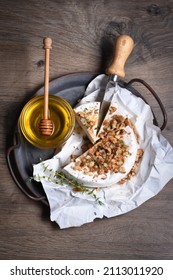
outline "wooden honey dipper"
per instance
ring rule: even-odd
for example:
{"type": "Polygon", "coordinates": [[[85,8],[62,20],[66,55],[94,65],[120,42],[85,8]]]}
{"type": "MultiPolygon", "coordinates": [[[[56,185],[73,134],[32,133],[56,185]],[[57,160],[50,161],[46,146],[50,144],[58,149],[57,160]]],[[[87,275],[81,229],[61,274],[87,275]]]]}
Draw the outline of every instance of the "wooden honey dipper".
{"type": "Polygon", "coordinates": [[[49,96],[49,68],[50,54],[50,50],[52,47],[52,39],[47,37],[43,39],[43,47],[45,50],[45,62],[44,81],[44,103],[43,118],[40,122],[39,126],[40,134],[42,135],[49,136],[52,134],[53,130],[53,124],[52,120],[48,118],[48,114],[49,108],[48,110],[49,96]]]}

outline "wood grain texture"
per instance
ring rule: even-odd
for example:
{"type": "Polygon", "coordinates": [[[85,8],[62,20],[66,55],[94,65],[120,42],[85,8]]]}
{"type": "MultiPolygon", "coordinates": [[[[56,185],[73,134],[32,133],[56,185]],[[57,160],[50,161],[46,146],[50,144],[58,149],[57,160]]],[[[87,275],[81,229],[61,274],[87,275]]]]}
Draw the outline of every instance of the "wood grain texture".
{"type": "MultiPolygon", "coordinates": [[[[24,104],[44,82],[44,51],[40,46],[44,37],[51,37],[53,41],[53,48],[51,52],[50,73],[50,80],[66,74],[86,71],[100,73],[104,72],[112,57],[113,42],[119,34],[130,34],[135,41],[135,47],[126,64],[126,74],[125,81],[135,78],[140,78],[149,83],[158,94],[166,109],[168,116],[168,124],[163,134],[173,146],[173,84],[172,80],[173,66],[173,1],[169,0],[142,1],[132,0],[94,0],[90,1],[70,0],[65,1],[57,0],[44,1],[0,0],[0,77],[1,81],[0,92],[0,124],[1,128],[0,141],[0,174],[1,178],[0,189],[0,259],[173,259],[173,183],[172,179],[159,194],[128,214],[114,218],[99,220],[81,227],[64,230],[59,230],[58,226],[50,222],[48,209],[40,203],[36,203],[26,198],[16,186],[9,173],[5,156],[7,147],[20,111],[24,104]]],[[[148,102],[153,107],[160,123],[162,119],[157,103],[141,86],[137,89],[147,97],[148,102]]]]}

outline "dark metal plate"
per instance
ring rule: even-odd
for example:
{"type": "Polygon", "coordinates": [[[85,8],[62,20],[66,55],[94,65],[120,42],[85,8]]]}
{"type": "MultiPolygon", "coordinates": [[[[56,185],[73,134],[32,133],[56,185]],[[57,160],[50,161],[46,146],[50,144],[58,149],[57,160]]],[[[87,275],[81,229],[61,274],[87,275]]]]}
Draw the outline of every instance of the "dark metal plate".
{"type": "MultiPolygon", "coordinates": [[[[33,180],[29,180],[32,175],[32,165],[38,163],[41,159],[44,160],[51,158],[54,154],[55,150],[42,150],[35,147],[30,144],[21,134],[17,124],[14,134],[12,146],[9,147],[7,151],[7,162],[12,176],[18,187],[30,198],[36,201],[41,201],[47,205],[48,203],[43,189],[40,182],[39,184],[33,180]]],[[[50,94],[63,97],[65,99],[70,103],[73,108],[76,105],[77,101],[82,98],[85,92],[86,86],[98,75],[91,73],[76,73],[74,74],[70,74],[56,79],[50,82],[49,89],[50,94]]],[[[134,79],[128,83],[124,83],[120,81],[120,85],[128,89],[135,95],[143,98],[141,94],[139,93],[131,86],[133,82],[137,82],[141,83],[148,88],[149,91],[153,94],[160,106],[163,116],[164,121],[162,126],[162,130],[166,126],[167,118],[166,113],[163,106],[155,92],[151,88],[150,86],[143,81],[138,79],[134,79]]],[[[43,87],[34,95],[42,95],[44,90],[44,89],[43,87]]],[[[157,124],[155,117],[154,119],[155,123],[157,124]]]]}

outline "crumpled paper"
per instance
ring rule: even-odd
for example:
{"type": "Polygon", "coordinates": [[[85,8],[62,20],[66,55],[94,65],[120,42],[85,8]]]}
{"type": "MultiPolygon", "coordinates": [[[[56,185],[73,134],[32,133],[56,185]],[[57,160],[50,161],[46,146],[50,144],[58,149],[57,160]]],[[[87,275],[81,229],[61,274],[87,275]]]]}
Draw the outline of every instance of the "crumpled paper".
{"type": "MultiPolygon", "coordinates": [[[[133,178],[122,185],[118,184],[114,186],[103,188],[99,190],[93,190],[100,202],[99,204],[94,197],[86,193],[75,192],[70,184],[58,184],[48,180],[51,176],[49,170],[55,171],[59,170],[62,166],[68,162],[70,155],[79,149],[83,142],[83,132],[76,131],[68,140],[60,152],[56,154],[53,158],[37,164],[33,166],[33,174],[35,178],[42,183],[43,188],[46,194],[50,207],[50,219],[58,224],[61,229],[71,227],[77,227],[90,222],[97,218],[112,217],[123,214],[134,209],[161,191],[162,189],[173,176],[173,149],[166,139],[162,135],[160,129],[153,124],[153,115],[149,106],[139,97],[137,97],[127,90],[118,86],[118,90],[113,87],[109,89],[113,99],[121,103],[128,111],[132,115],[135,126],[140,138],[140,146],[144,151],[137,173],[133,178]]],[[[99,75],[89,84],[83,98],[80,102],[80,104],[102,99],[105,89],[107,81],[107,76],[103,75],[99,75]]]]}

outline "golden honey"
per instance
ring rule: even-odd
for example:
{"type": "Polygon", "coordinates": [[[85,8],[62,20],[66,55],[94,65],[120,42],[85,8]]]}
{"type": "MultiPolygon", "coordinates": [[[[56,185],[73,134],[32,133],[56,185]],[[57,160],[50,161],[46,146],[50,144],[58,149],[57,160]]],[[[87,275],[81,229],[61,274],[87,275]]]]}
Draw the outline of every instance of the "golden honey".
{"type": "Polygon", "coordinates": [[[40,134],[39,126],[40,122],[43,118],[44,96],[39,96],[35,97],[28,102],[24,107],[20,115],[19,120],[19,125],[22,132],[26,139],[33,145],[39,148],[44,149],[49,149],[56,148],[60,146],[65,143],[72,133],[74,128],[75,122],[75,118],[73,110],[68,102],[61,97],[49,95],[49,117],[53,122],[53,133],[49,136],[44,136],[40,134]]]}

